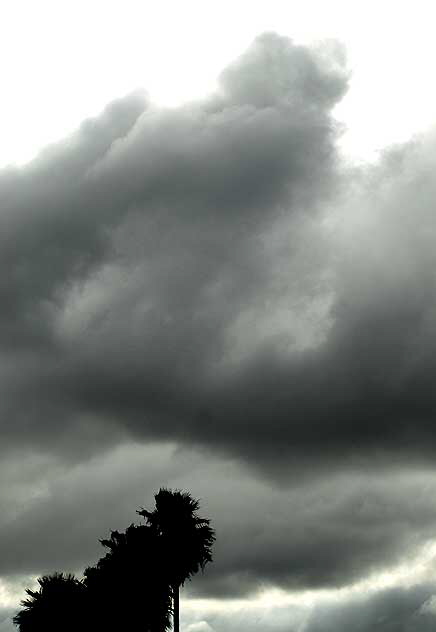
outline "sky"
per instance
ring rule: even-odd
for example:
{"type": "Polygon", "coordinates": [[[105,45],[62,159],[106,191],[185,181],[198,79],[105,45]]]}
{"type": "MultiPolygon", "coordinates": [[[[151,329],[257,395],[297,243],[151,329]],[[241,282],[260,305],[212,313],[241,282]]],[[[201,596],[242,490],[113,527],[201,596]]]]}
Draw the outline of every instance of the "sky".
{"type": "Polygon", "coordinates": [[[435,459],[436,281],[435,91],[432,64],[436,47],[432,32],[435,11],[430,2],[311,2],[226,3],[119,3],[13,2],[1,9],[2,99],[0,126],[0,390],[0,632],[12,632],[11,616],[36,576],[59,570],[79,573],[102,554],[98,540],[136,520],[136,508],[153,505],[153,495],[162,485],[192,492],[218,532],[213,564],[183,590],[182,632],[370,632],[426,632],[434,628],[436,613],[436,480],[435,459]]]}

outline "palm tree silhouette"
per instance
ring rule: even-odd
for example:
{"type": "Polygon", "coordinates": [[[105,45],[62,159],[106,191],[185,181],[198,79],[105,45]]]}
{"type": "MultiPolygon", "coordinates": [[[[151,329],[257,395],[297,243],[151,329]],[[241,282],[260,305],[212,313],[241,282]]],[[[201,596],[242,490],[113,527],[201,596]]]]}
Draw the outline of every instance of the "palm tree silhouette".
{"type": "Polygon", "coordinates": [[[146,632],[164,632],[170,628],[171,602],[171,589],[162,564],[161,543],[152,529],[145,525],[140,526],[130,525],[125,532],[112,531],[109,539],[99,540],[108,552],[94,566],[87,568],[84,573],[84,582],[89,592],[89,597],[92,608],[90,615],[90,630],[102,629],[113,632],[124,629],[140,629],[146,632]]]}
{"type": "Polygon", "coordinates": [[[56,573],[52,575],[46,575],[38,579],[39,586],[38,590],[25,589],[29,597],[21,602],[23,609],[13,617],[13,622],[19,628],[20,632],[57,632],[61,629],[67,632],[77,632],[77,630],[83,629],[82,622],[86,606],[86,589],[83,583],[70,574],[56,573]]]}
{"type": "Polygon", "coordinates": [[[211,549],[215,538],[215,532],[210,526],[210,520],[199,516],[197,512],[199,508],[199,502],[186,492],[161,488],[155,496],[155,508],[152,512],[142,508],[136,512],[145,518],[148,524],[158,536],[162,543],[163,563],[165,567],[165,572],[172,588],[173,604],[173,632],[179,632],[179,590],[185,581],[204,568],[207,563],[212,561],[211,549]]]}

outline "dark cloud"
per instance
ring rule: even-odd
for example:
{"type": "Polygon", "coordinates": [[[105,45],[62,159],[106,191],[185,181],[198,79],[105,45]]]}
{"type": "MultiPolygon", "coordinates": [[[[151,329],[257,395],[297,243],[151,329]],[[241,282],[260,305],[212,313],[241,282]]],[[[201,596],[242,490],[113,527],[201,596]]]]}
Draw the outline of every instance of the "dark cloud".
{"type": "Polygon", "coordinates": [[[162,484],[184,487],[203,498],[219,530],[217,563],[192,592],[229,596],[272,584],[287,588],[340,586],[415,554],[432,535],[434,478],[429,464],[434,456],[435,259],[434,250],[434,138],[428,137],[390,151],[373,167],[354,171],[341,164],[335,144],[341,131],[331,112],[346,91],[347,76],[336,50],[300,47],[271,33],[258,38],[251,48],[222,74],[216,94],[203,101],[168,110],[156,108],[136,94],[110,106],[98,119],[86,122],[74,136],[42,153],[32,164],[0,173],[0,303],[0,371],[4,509],[0,522],[0,571],[7,575],[78,569],[96,557],[103,527],[122,528],[134,518],[133,511],[162,484]],[[143,451],[125,447],[129,441],[148,445],[143,451]],[[163,444],[185,449],[175,456],[163,444]]]}
{"type": "MultiPolygon", "coordinates": [[[[207,101],[173,110],[148,109],[136,95],[112,106],[99,120],[86,123],[74,137],[47,151],[28,167],[4,172],[0,188],[3,201],[1,264],[6,273],[0,290],[3,304],[2,347],[3,388],[8,395],[0,410],[8,443],[27,442],[47,451],[64,443],[70,453],[83,434],[87,447],[106,431],[102,444],[124,430],[138,436],[214,443],[213,435],[228,433],[209,410],[228,390],[229,371],[224,367],[229,330],[244,311],[261,300],[268,303],[277,252],[271,251],[268,236],[281,222],[290,233],[289,220],[302,235],[320,200],[330,196],[335,182],[337,131],[329,110],[345,91],[345,73],[317,53],[274,35],[260,37],[245,55],[222,75],[222,89],[207,101]]],[[[246,426],[235,407],[229,418],[230,425],[246,426]]]]}
{"type": "MultiPolygon", "coordinates": [[[[139,437],[156,436],[204,444],[242,457],[278,476],[302,465],[317,469],[321,466],[336,467],[346,462],[385,464],[386,459],[432,459],[435,404],[431,377],[434,371],[434,259],[432,217],[434,186],[431,173],[433,141],[423,141],[402,150],[400,164],[388,154],[375,178],[371,174],[353,198],[337,198],[337,205],[345,204],[348,212],[331,211],[330,218],[340,226],[336,235],[322,215],[301,214],[301,207],[283,199],[275,205],[270,196],[260,213],[210,216],[205,199],[201,215],[191,206],[189,228],[185,228],[186,216],[173,218],[171,229],[161,217],[151,225],[149,247],[139,219],[134,222],[135,237],[127,229],[118,236],[118,246],[135,265],[133,274],[96,327],[83,336],[72,357],[77,363],[72,397],[94,412],[125,415],[125,427],[139,437]]],[[[226,199],[226,214],[233,204],[226,199]]]]}

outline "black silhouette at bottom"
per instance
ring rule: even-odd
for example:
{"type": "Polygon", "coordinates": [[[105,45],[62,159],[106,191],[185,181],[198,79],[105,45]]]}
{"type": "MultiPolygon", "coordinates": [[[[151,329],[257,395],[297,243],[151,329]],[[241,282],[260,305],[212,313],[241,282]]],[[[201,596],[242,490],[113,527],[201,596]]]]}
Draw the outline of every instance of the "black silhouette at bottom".
{"type": "Polygon", "coordinates": [[[38,578],[39,588],[35,590],[26,589],[27,598],[21,602],[22,608],[12,619],[21,632],[89,632],[99,630],[119,632],[124,629],[140,629],[144,632],[165,632],[171,628],[178,632],[179,626],[179,587],[196,572],[212,560],[211,549],[215,536],[209,520],[198,516],[199,502],[186,492],[161,489],[155,497],[157,507],[151,512],[144,510],[137,512],[146,518],[147,525],[130,525],[124,532],[112,531],[109,539],[99,540],[107,552],[95,565],[85,570],[83,579],[79,579],[70,574],[56,573],[38,578]]]}

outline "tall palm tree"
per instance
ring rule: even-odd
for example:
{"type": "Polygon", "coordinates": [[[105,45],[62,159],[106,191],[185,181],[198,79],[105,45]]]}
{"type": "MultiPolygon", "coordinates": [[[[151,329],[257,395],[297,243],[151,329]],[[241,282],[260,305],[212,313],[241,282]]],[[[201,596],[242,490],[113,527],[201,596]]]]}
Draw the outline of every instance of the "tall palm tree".
{"type": "Polygon", "coordinates": [[[152,512],[142,508],[137,513],[145,518],[148,524],[158,536],[163,545],[160,550],[164,552],[163,563],[172,588],[173,602],[173,632],[179,632],[179,591],[181,586],[208,563],[212,561],[212,546],[215,539],[215,531],[209,526],[211,520],[198,516],[199,502],[186,492],[161,488],[155,496],[155,508],[152,512]]]}
{"type": "Polygon", "coordinates": [[[14,624],[18,627],[20,632],[57,632],[61,629],[67,632],[76,632],[83,628],[83,617],[86,607],[86,589],[83,583],[70,574],[56,573],[49,575],[38,578],[39,590],[26,589],[28,597],[20,603],[24,608],[13,617],[14,624]]]}

